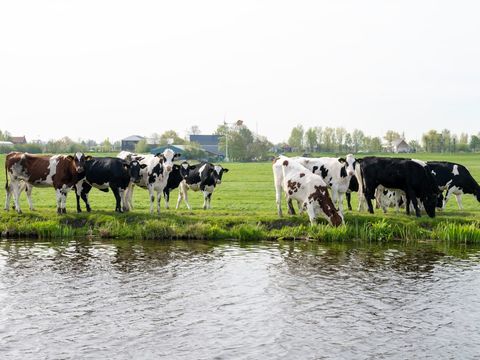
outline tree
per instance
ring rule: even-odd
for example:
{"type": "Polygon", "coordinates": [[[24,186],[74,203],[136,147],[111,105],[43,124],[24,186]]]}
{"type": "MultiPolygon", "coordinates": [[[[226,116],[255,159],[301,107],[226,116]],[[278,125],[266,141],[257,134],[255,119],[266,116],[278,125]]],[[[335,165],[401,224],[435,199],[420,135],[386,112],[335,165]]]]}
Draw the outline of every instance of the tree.
{"type": "Polygon", "coordinates": [[[298,125],[292,129],[288,142],[289,145],[293,148],[297,150],[297,151],[303,148],[303,142],[304,130],[302,125],[298,125]]]}
{"type": "Polygon", "coordinates": [[[106,138],[101,144],[100,151],[103,152],[108,152],[112,151],[112,145],[109,139],[110,138],[106,138]]]}
{"type": "Polygon", "coordinates": [[[316,150],[318,144],[317,139],[317,134],[315,129],[313,128],[309,128],[305,133],[305,142],[306,146],[308,149],[308,151],[312,152],[316,150]]]}
{"type": "Polygon", "coordinates": [[[201,131],[198,125],[193,125],[193,127],[192,125],[188,131],[188,134],[193,135],[197,135],[201,134],[201,131]]]}
{"type": "Polygon", "coordinates": [[[441,141],[442,135],[435,130],[432,129],[422,135],[422,141],[426,152],[440,152],[442,147],[441,145],[441,141]]]}
{"type": "Polygon", "coordinates": [[[322,127],[316,127],[314,128],[317,135],[317,148],[320,152],[323,141],[323,131],[322,127]]]}
{"type": "Polygon", "coordinates": [[[243,161],[266,160],[268,157],[268,150],[273,146],[265,137],[259,136],[254,136],[251,130],[247,126],[243,125],[231,127],[228,127],[224,125],[220,125],[216,131],[216,135],[223,135],[220,141],[220,148],[226,153],[226,144],[225,140],[228,136],[228,151],[229,159],[233,161],[243,161]]]}
{"type": "Polygon", "coordinates": [[[340,152],[344,151],[343,150],[344,144],[344,138],[347,132],[345,128],[341,127],[339,127],[335,129],[335,136],[337,144],[338,150],[340,152]]]}
{"type": "Polygon", "coordinates": [[[141,139],[136,145],[135,148],[135,152],[140,154],[143,153],[147,153],[150,151],[150,147],[145,139],[141,139]]]}
{"type": "Polygon", "coordinates": [[[417,140],[412,140],[408,143],[411,148],[413,152],[417,152],[421,150],[422,148],[420,144],[417,140]]]}
{"type": "Polygon", "coordinates": [[[335,130],[334,128],[326,127],[323,132],[323,137],[324,151],[325,151],[329,152],[334,151],[335,139],[335,130]]]}
{"type": "Polygon", "coordinates": [[[476,152],[478,148],[479,150],[480,148],[480,137],[475,135],[472,135],[470,139],[470,147],[471,151],[476,152]]]}
{"type": "Polygon", "coordinates": [[[352,136],[351,134],[347,132],[345,136],[344,144],[345,146],[345,150],[349,152],[352,151],[353,145],[353,141],[352,136]]]}
{"type": "Polygon", "coordinates": [[[401,137],[401,135],[399,133],[392,130],[388,130],[384,136],[384,138],[390,148],[392,148],[393,144],[394,141],[400,139],[401,137]]]}
{"type": "Polygon", "coordinates": [[[354,129],[352,133],[352,140],[354,151],[356,154],[362,146],[363,146],[365,138],[364,132],[358,129],[354,129]]]}
{"type": "Polygon", "coordinates": [[[172,130],[166,130],[160,137],[159,145],[160,144],[161,145],[176,144],[181,145],[185,143],[185,140],[180,137],[176,131],[172,130]]]}

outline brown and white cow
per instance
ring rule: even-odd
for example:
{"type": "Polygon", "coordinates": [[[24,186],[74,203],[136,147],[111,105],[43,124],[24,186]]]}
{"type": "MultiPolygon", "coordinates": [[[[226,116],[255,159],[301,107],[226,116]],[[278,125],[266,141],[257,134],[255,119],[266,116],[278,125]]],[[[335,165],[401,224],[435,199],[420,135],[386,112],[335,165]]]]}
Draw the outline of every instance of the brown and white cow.
{"type": "Polygon", "coordinates": [[[308,214],[311,224],[314,225],[318,216],[321,215],[327,219],[332,226],[340,226],[343,222],[343,218],[334,205],[329,195],[327,185],[321,176],[314,174],[306,168],[297,162],[287,157],[281,156],[273,162],[273,170],[276,193],[277,205],[279,214],[281,217],[281,193],[282,187],[287,197],[287,202],[292,199],[297,201],[301,208],[305,208],[308,214]]]}
{"type": "Polygon", "coordinates": [[[27,199],[31,210],[34,210],[31,198],[31,193],[32,187],[46,187],[53,186],[56,192],[57,210],[58,214],[66,212],[66,199],[68,191],[76,184],[83,175],[85,160],[84,153],[78,152],[73,156],[69,155],[55,155],[51,156],[41,155],[36,155],[19,152],[12,152],[7,155],[5,163],[5,168],[7,180],[6,185],[6,199],[5,210],[9,209],[10,198],[13,192],[15,210],[21,214],[19,199],[20,191],[26,186],[27,199]],[[8,176],[10,179],[10,185],[8,181],[8,176]]]}

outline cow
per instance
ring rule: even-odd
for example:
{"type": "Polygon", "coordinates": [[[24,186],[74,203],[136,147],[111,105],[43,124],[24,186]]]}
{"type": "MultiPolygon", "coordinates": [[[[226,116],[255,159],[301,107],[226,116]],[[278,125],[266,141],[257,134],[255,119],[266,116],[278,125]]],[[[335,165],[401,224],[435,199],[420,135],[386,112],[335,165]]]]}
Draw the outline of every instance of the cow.
{"type": "Polygon", "coordinates": [[[445,196],[438,206],[445,210],[448,200],[452,194],[455,195],[459,209],[463,210],[461,195],[464,194],[473,194],[480,203],[480,186],[472,176],[466,167],[462,165],[450,162],[440,161],[428,161],[427,163],[431,170],[441,191],[447,191],[445,196]]]}
{"type": "Polygon", "coordinates": [[[274,178],[274,182],[276,193],[277,208],[279,216],[282,216],[281,203],[281,192],[284,191],[288,200],[292,199],[297,201],[300,209],[306,209],[311,225],[314,225],[319,215],[324,216],[332,226],[340,226],[343,222],[343,216],[336,209],[329,195],[327,185],[321,176],[314,174],[298,162],[290,158],[284,156],[280,156],[274,160],[272,167],[274,178]]]}
{"type": "MultiPolygon", "coordinates": [[[[161,153],[155,154],[139,155],[123,151],[116,156],[120,158],[124,158],[127,162],[137,159],[143,165],[147,166],[141,170],[141,180],[134,184],[148,190],[150,202],[150,213],[154,213],[154,204],[156,199],[157,207],[157,213],[160,213],[160,207],[161,195],[167,185],[168,177],[174,166],[173,161],[182,155],[180,153],[176,153],[170,149],[166,149],[161,153]]],[[[133,208],[133,193],[134,183],[131,183],[127,191],[126,198],[127,208],[133,208]]]]}
{"type": "Polygon", "coordinates": [[[43,155],[36,155],[19,152],[11,152],[6,157],[5,165],[6,179],[6,199],[5,210],[9,209],[10,198],[12,193],[14,198],[15,210],[21,214],[19,199],[20,191],[25,187],[30,210],[34,210],[31,195],[32,187],[53,187],[56,192],[57,213],[60,214],[66,213],[66,200],[68,191],[72,188],[83,175],[85,163],[85,155],[79,151],[73,155],[55,155],[51,156],[43,155]],[[10,185],[7,178],[10,177],[10,185]]]}
{"type": "MultiPolygon", "coordinates": [[[[354,176],[357,163],[355,158],[352,154],[348,154],[345,158],[339,158],[325,157],[317,158],[295,157],[293,159],[308,169],[312,172],[321,176],[331,190],[333,202],[343,214],[343,195],[348,193],[351,179],[354,176]]],[[[348,209],[352,209],[350,205],[348,209]]]]}
{"type": "Polygon", "coordinates": [[[387,213],[387,208],[391,207],[395,207],[397,214],[400,208],[405,202],[405,194],[402,190],[385,188],[383,185],[379,185],[376,189],[375,194],[375,199],[378,207],[382,209],[384,213],[387,213]]]}
{"type": "Polygon", "coordinates": [[[187,178],[190,170],[190,164],[184,160],[180,165],[174,164],[171,172],[168,177],[167,184],[163,191],[165,203],[165,208],[169,209],[170,192],[180,186],[181,182],[187,178]]]}
{"type": "Polygon", "coordinates": [[[203,209],[206,210],[211,208],[211,198],[214,190],[217,185],[221,184],[223,175],[229,171],[227,168],[207,162],[203,162],[195,165],[188,165],[188,169],[188,174],[180,184],[179,193],[176,208],[178,209],[183,198],[188,209],[191,210],[191,206],[188,202],[188,190],[198,191],[202,191],[204,198],[203,209]]]}
{"type": "Polygon", "coordinates": [[[410,212],[410,203],[412,203],[417,217],[421,216],[417,198],[421,201],[429,217],[435,217],[435,213],[436,199],[439,192],[436,182],[427,164],[419,160],[379,157],[364,157],[360,164],[360,171],[355,172],[362,191],[359,195],[360,200],[363,194],[367,203],[369,212],[373,213],[372,199],[374,198],[376,189],[378,185],[382,185],[387,188],[401,190],[405,192],[406,202],[406,211],[409,216],[410,212]]]}
{"type": "Polygon", "coordinates": [[[134,160],[129,163],[124,160],[114,157],[106,157],[94,158],[88,155],[85,162],[85,169],[83,178],[78,181],[75,185],[77,205],[77,212],[81,212],[80,201],[80,197],[85,202],[87,212],[91,211],[88,195],[93,186],[102,191],[107,192],[111,189],[115,197],[116,202],[115,211],[122,212],[128,208],[125,199],[125,191],[131,182],[138,182],[140,179],[140,170],[146,168],[145,164],[140,164],[138,160],[134,160]]]}

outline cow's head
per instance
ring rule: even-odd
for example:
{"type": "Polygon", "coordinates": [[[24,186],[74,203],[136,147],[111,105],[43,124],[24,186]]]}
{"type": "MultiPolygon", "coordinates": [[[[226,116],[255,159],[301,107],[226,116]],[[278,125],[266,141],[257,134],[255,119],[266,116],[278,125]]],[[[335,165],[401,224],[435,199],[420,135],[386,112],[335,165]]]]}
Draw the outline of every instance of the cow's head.
{"type": "Polygon", "coordinates": [[[179,168],[182,179],[186,179],[189,175],[191,169],[192,170],[196,167],[191,165],[187,162],[185,161],[180,164],[179,168]]]}
{"type": "Polygon", "coordinates": [[[219,165],[214,165],[212,169],[210,169],[211,173],[212,178],[213,177],[215,184],[221,184],[223,174],[229,171],[230,170],[219,165]]]}
{"type": "Polygon", "coordinates": [[[128,169],[128,174],[129,172],[131,182],[136,183],[138,183],[141,179],[141,170],[146,168],[148,166],[145,164],[141,164],[139,160],[132,160],[130,163],[124,162],[124,166],[128,169]]]}
{"type": "Polygon", "coordinates": [[[426,212],[429,217],[434,218],[435,216],[435,212],[438,200],[438,193],[428,193],[427,195],[422,198],[421,199],[422,202],[424,206],[426,212]]]}
{"type": "Polygon", "coordinates": [[[311,203],[315,212],[316,213],[320,213],[323,217],[327,219],[331,225],[337,227],[343,224],[344,220],[340,212],[338,212],[333,203],[330,197],[326,186],[314,185],[315,191],[308,196],[307,201],[311,203]]]}
{"type": "Polygon", "coordinates": [[[85,157],[84,153],[80,152],[76,152],[73,157],[69,155],[67,158],[72,161],[77,172],[78,173],[80,174],[84,172],[85,168],[85,162],[87,159],[87,157],[85,157]]]}
{"type": "Polygon", "coordinates": [[[173,168],[173,162],[175,159],[180,157],[181,155],[180,153],[176,153],[172,150],[168,148],[161,153],[154,155],[160,158],[167,173],[171,172],[173,168]]]}
{"type": "Polygon", "coordinates": [[[349,154],[345,157],[347,158],[339,158],[338,161],[344,165],[345,172],[347,176],[352,176],[355,174],[355,170],[356,162],[357,164],[355,157],[351,154],[349,154]]]}

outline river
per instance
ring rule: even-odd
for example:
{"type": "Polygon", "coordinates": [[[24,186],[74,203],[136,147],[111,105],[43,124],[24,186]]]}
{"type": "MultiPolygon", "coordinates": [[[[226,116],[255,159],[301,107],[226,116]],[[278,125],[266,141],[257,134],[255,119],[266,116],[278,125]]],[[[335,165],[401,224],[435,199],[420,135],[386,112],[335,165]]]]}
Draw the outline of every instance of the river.
{"type": "Polygon", "coordinates": [[[454,246],[429,243],[391,243],[387,244],[351,243],[272,242],[252,243],[237,242],[129,241],[66,241],[52,242],[1,240],[0,245],[0,359],[62,359],[66,358],[117,359],[380,359],[471,359],[480,357],[480,247],[454,246]]]}

